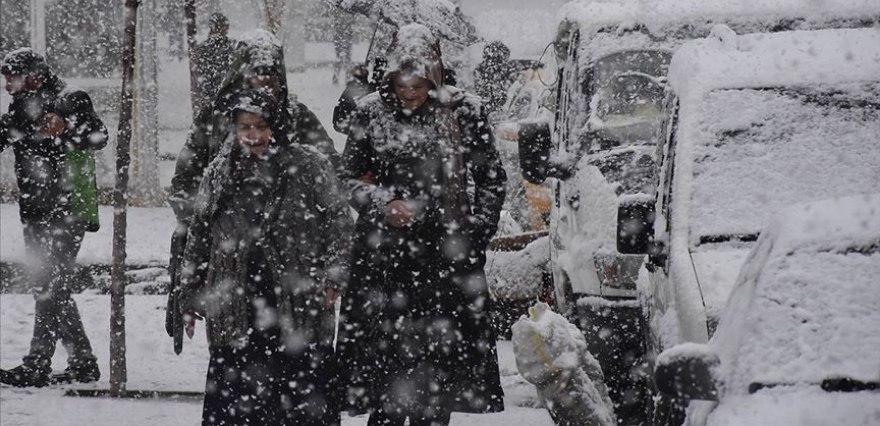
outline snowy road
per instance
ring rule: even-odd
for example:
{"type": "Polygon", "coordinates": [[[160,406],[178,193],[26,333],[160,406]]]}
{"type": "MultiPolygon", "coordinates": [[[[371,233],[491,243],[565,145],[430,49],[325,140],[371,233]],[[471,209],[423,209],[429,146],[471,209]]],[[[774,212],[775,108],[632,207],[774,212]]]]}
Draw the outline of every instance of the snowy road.
{"type": "MultiPolygon", "coordinates": [[[[72,426],[85,425],[104,426],[197,425],[201,417],[201,400],[115,400],[104,398],[64,397],[62,388],[22,389],[0,387],[0,423],[4,426],[72,426]]],[[[197,391],[203,389],[208,356],[204,333],[198,331],[195,340],[185,342],[183,355],[174,356],[170,339],[164,333],[165,296],[130,296],[126,298],[128,369],[128,390],[174,390],[197,391]]],[[[502,381],[505,391],[506,412],[489,415],[453,414],[452,425],[507,425],[530,426],[553,425],[544,408],[536,408],[535,390],[517,374],[510,342],[499,342],[502,381]]],[[[21,357],[27,350],[33,322],[33,300],[29,295],[0,295],[0,364],[6,368],[18,365],[21,357]]],[[[109,371],[109,297],[101,295],[79,295],[74,297],[82,313],[85,326],[99,360],[103,377],[97,388],[107,388],[109,371]]],[[[343,426],[366,425],[366,417],[344,417],[343,426]]],[[[65,352],[59,348],[53,361],[54,368],[60,369],[65,366],[65,352]]]]}

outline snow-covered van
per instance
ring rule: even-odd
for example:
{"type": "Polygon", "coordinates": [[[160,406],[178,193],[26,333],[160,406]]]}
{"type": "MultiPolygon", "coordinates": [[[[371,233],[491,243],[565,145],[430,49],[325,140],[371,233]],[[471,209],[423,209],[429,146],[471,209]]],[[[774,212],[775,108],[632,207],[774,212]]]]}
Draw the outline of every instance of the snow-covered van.
{"type": "Polygon", "coordinates": [[[880,193],[857,195],[794,205],[783,209],[763,228],[759,239],[747,257],[725,307],[717,330],[708,344],[685,343],[666,350],[657,359],[657,385],[663,391],[690,402],[685,423],[690,426],[747,425],[767,424],[790,425],[801,424],[862,426],[877,425],[880,406],[880,326],[880,294],[876,281],[880,273],[880,193]]]}
{"type": "Polygon", "coordinates": [[[729,30],[716,29],[716,36],[684,44],[673,56],[668,77],[675,111],[666,129],[660,156],[661,169],[651,250],[646,266],[650,273],[640,276],[639,291],[649,322],[648,341],[652,355],[682,342],[705,343],[712,334],[740,271],[766,220],[790,205],[843,196],[877,192],[880,175],[880,28],[779,32],[781,33],[738,35],[729,30]]]}
{"type": "Polygon", "coordinates": [[[550,258],[556,307],[585,332],[590,348],[603,365],[620,419],[635,422],[651,407],[649,386],[639,366],[646,351],[646,329],[636,280],[645,261],[650,229],[660,175],[658,148],[662,146],[666,134],[672,130],[675,98],[668,95],[667,76],[672,53],[687,41],[708,36],[715,30],[716,37],[724,37],[728,32],[744,34],[828,28],[861,28],[875,26],[880,19],[880,2],[873,0],[831,0],[819,2],[808,0],[660,0],[649,2],[574,1],[562,9],[556,47],[559,63],[556,110],[551,137],[520,138],[520,153],[523,176],[538,183],[550,178],[555,193],[550,228],[550,258]]]}

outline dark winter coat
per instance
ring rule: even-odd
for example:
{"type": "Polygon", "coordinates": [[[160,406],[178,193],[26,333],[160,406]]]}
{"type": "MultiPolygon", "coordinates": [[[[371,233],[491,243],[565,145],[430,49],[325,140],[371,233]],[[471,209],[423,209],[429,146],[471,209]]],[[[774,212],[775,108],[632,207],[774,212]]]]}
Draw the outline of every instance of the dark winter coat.
{"type": "Polygon", "coordinates": [[[290,143],[314,146],[333,162],[337,162],[338,155],[328,134],[314,113],[303,104],[289,96],[282,50],[273,40],[267,40],[258,36],[243,40],[239,55],[214,99],[212,108],[203,109],[195,120],[184,146],[178,156],[169,200],[180,223],[188,223],[192,210],[192,204],[205,170],[231,132],[233,126],[228,113],[236,96],[245,86],[245,79],[259,69],[263,74],[268,70],[278,79],[281,86],[282,98],[277,100],[283,112],[279,119],[282,123],[281,131],[285,134],[284,143],[290,143]]]}
{"type": "Polygon", "coordinates": [[[98,150],[106,145],[108,138],[107,129],[96,113],[89,95],[82,91],[63,91],[64,85],[57,77],[50,75],[41,89],[35,92],[28,92],[15,95],[9,107],[9,112],[0,118],[0,152],[11,145],[15,158],[15,169],[20,196],[19,201],[20,217],[23,223],[34,222],[49,223],[67,219],[71,214],[70,196],[72,188],[65,162],[66,154],[72,150],[98,150]],[[66,130],[61,136],[55,138],[38,133],[46,113],[56,113],[65,120],[66,130]]]}
{"type": "Polygon", "coordinates": [[[500,42],[492,42],[485,47],[482,61],[474,70],[475,93],[482,98],[487,109],[490,114],[501,109],[506,102],[508,89],[516,77],[516,67],[509,61],[510,50],[500,42]]]}
{"type": "Polygon", "coordinates": [[[200,188],[185,250],[181,280],[181,310],[194,309],[206,315],[209,343],[213,346],[234,346],[247,338],[249,329],[254,328],[252,278],[249,263],[255,260],[264,262],[266,277],[263,281],[272,283],[268,293],[275,296],[277,325],[287,350],[297,353],[315,349],[326,354],[332,346],[335,327],[334,311],[324,308],[325,288],[343,290],[346,280],[351,217],[330,163],[311,147],[291,145],[282,150],[272,146],[270,158],[243,170],[241,157],[231,135],[224,148],[208,169],[200,188]],[[249,177],[259,180],[258,192],[249,187],[249,177]],[[264,194],[256,198],[251,194],[264,194]]]}
{"type": "Polygon", "coordinates": [[[492,304],[483,271],[486,244],[495,232],[504,195],[505,174],[494,146],[492,131],[478,98],[453,88],[441,89],[443,101],[433,98],[410,116],[403,112],[389,84],[380,90],[361,99],[351,121],[351,131],[343,156],[344,174],[353,188],[351,202],[358,212],[349,289],[343,300],[338,352],[347,367],[348,403],[358,410],[392,406],[420,417],[419,410],[438,408],[442,411],[491,412],[503,410],[494,336],[487,317],[492,304]],[[398,229],[385,222],[384,206],[393,199],[405,200],[417,215],[415,223],[398,229]],[[462,161],[460,180],[468,189],[457,202],[450,197],[453,178],[447,164],[457,153],[462,161]],[[460,144],[456,143],[455,133],[460,133],[460,144]]]}
{"type": "Polygon", "coordinates": [[[237,42],[225,35],[213,34],[194,49],[193,56],[197,79],[196,93],[197,105],[196,109],[200,111],[206,107],[210,108],[215,95],[222,82],[223,77],[227,74],[234,59],[237,46],[237,42]]]}

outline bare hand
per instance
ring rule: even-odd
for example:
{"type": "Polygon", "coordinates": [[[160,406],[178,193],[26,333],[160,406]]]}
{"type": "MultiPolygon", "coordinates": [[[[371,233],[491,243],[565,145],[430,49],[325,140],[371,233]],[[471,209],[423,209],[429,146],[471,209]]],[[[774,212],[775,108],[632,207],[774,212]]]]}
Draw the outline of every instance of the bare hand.
{"type": "Polygon", "coordinates": [[[192,339],[194,335],[195,329],[196,320],[202,320],[204,319],[202,315],[194,311],[188,311],[183,314],[183,319],[185,326],[185,331],[188,338],[192,339]]]}
{"type": "Polygon", "coordinates": [[[406,204],[401,200],[393,200],[386,205],[385,209],[386,221],[392,226],[398,228],[411,224],[415,218],[415,214],[407,208],[406,204]]]}
{"type": "Polygon", "coordinates": [[[65,132],[66,128],[65,122],[58,114],[52,113],[46,113],[43,118],[43,125],[38,131],[49,136],[55,137],[59,136],[65,132]]]}
{"type": "Polygon", "coordinates": [[[338,296],[338,294],[336,290],[332,288],[327,288],[325,291],[325,308],[329,310],[333,309],[336,300],[338,296]]]}

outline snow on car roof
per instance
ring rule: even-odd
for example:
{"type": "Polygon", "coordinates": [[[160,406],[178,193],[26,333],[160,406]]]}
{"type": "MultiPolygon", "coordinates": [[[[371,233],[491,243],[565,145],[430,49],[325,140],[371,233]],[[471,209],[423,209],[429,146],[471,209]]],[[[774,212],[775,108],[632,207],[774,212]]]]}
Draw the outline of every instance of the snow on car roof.
{"type": "Polygon", "coordinates": [[[753,383],[765,386],[815,386],[826,380],[846,378],[866,382],[880,380],[880,366],[876,352],[880,344],[880,312],[876,308],[880,302],[876,278],[880,271],[880,194],[852,196],[796,205],[782,211],[768,225],[741,272],[712,343],[721,358],[720,372],[726,391],[743,395],[753,383]]]}
{"type": "Polygon", "coordinates": [[[767,34],[735,35],[720,27],[713,31],[714,36],[685,43],[673,56],[668,77],[670,85],[680,98],[726,88],[759,88],[786,85],[802,85],[845,82],[876,81],[880,75],[880,29],[874,28],[856,29],[837,29],[806,31],[795,31],[767,34]]]}
{"type": "Polygon", "coordinates": [[[876,20],[880,13],[880,2],[873,0],[700,0],[614,1],[575,0],[561,8],[559,14],[559,21],[577,22],[582,31],[594,31],[610,25],[624,24],[630,26],[642,24],[658,32],[671,24],[680,25],[684,20],[692,22],[758,20],[765,22],[796,19],[808,21],[825,22],[837,19],[864,18],[876,20]]]}

